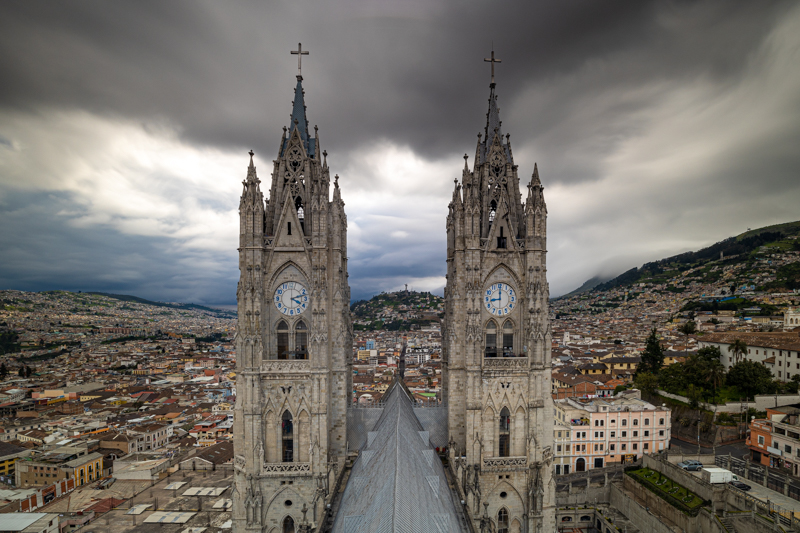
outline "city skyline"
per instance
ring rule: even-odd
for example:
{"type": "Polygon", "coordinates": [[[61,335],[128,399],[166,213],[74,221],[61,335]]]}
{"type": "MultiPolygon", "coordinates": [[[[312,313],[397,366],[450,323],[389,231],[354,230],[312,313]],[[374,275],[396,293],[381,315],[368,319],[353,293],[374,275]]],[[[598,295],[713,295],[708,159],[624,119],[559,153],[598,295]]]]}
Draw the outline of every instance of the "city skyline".
{"type": "Polygon", "coordinates": [[[404,287],[441,294],[446,279],[444,225],[453,179],[460,176],[465,151],[472,159],[477,135],[485,123],[491,50],[503,61],[494,69],[504,134],[509,133],[523,184],[537,162],[549,208],[549,277],[553,297],[568,292],[595,275],[613,276],[642,263],[704,246],[755,227],[796,220],[800,162],[800,76],[795,67],[800,36],[800,7],[787,1],[746,5],[619,2],[532,6],[522,9],[443,2],[402,3],[350,1],[309,9],[296,5],[142,3],[92,4],[4,3],[0,20],[1,73],[7,82],[0,91],[0,219],[4,257],[0,270],[2,288],[26,290],[64,289],[132,294],[154,300],[226,305],[235,302],[238,201],[252,148],[261,181],[267,182],[293,98],[298,41],[311,55],[301,57],[310,126],[316,125],[333,174],[339,174],[348,222],[350,283],[354,300],[404,287]]]}

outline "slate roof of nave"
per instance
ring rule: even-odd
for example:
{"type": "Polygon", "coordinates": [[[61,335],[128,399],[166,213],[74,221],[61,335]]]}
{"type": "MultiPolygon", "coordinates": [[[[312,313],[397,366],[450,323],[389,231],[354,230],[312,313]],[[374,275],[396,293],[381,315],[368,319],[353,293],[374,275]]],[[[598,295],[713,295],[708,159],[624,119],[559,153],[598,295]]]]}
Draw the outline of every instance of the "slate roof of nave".
{"type": "Polygon", "coordinates": [[[457,508],[448,484],[442,464],[430,443],[428,435],[414,413],[411,401],[405,389],[395,381],[386,397],[384,410],[373,431],[369,432],[367,441],[353,467],[338,510],[333,529],[333,533],[388,533],[392,532],[425,533],[455,533],[461,531],[462,512],[457,508]]]}

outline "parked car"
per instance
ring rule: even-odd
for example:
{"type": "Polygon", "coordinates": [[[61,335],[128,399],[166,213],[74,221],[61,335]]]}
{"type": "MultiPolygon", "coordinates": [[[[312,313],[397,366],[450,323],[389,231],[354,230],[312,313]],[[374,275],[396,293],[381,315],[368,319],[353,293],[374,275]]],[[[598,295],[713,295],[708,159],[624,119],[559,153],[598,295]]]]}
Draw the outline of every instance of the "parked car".
{"type": "Polygon", "coordinates": [[[743,482],[734,480],[735,481],[730,481],[729,484],[741,490],[746,491],[750,490],[751,486],[744,483],[743,482]]]}
{"type": "Polygon", "coordinates": [[[685,470],[692,471],[698,471],[702,469],[704,465],[700,461],[694,460],[687,460],[677,464],[677,466],[685,470]]]}

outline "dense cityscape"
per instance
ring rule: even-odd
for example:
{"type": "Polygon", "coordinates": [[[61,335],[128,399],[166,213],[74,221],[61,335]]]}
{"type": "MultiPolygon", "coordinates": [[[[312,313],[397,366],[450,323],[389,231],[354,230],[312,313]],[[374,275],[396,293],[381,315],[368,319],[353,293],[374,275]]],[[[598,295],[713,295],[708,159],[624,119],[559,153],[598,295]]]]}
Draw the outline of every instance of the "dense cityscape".
{"type": "MultiPolygon", "coordinates": [[[[794,234],[737,257],[720,257],[655,275],[648,271],[633,283],[583,290],[551,301],[553,367],[551,392],[555,402],[553,474],[561,476],[635,462],[644,455],[685,448],[738,445],[754,463],[800,475],[800,429],[796,425],[797,386],[800,363],[800,299],[795,271],[800,259],[794,234]],[[670,366],[691,373],[708,349],[716,349],[724,377],[711,394],[689,379],[673,385],[669,380],[670,366]],[[763,390],[735,385],[736,366],[756,361],[765,375],[745,374],[749,382],[761,380],[763,390]],[[659,372],[644,371],[654,337],[664,360],[659,372]],[[780,392],[771,406],[756,395],[780,392]],[[745,340],[744,353],[733,353],[735,339],[745,340]]],[[[130,509],[143,490],[175,472],[224,472],[233,462],[232,432],[236,394],[235,318],[230,310],[180,304],[164,304],[127,296],[57,291],[35,293],[7,290],[0,292],[1,368],[0,482],[3,512],[32,511],[60,514],[72,530],[127,502],[130,509]]],[[[432,405],[442,402],[442,297],[406,290],[382,294],[350,306],[355,333],[352,355],[353,406],[379,406],[395,375],[400,375],[418,403],[432,405]]],[[[212,521],[224,527],[230,495],[208,504],[217,510],[212,521]]],[[[177,513],[190,505],[184,501],[172,510],[177,513]]]]}

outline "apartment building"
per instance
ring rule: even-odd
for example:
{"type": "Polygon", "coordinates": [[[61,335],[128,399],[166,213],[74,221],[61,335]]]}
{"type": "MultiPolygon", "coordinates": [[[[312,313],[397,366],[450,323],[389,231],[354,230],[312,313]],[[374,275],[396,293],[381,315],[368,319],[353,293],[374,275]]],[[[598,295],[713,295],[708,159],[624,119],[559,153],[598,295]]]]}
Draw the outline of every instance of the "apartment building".
{"type": "Polygon", "coordinates": [[[670,410],[665,407],[657,407],[631,394],[623,393],[613,398],[568,398],[556,401],[556,411],[554,467],[556,475],[604,467],[611,464],[634,461],[643,454],[658,452],[668,448],[670,437],[670,410]],[[563,409],[564,417],[563,423],[558,421],[558,409],[563,409]],[[569,442],[565,442],[568,434],[569,442]]]}
{"type": "Polygon", "coordinates": [[[766,409],[767,418],[754,420],[750,423],[750,434],[746,442],[750,449],[752,461],[762,465],[781,469],[795,476],[800,476],[800,404],[787,406],[766,409]]]}

